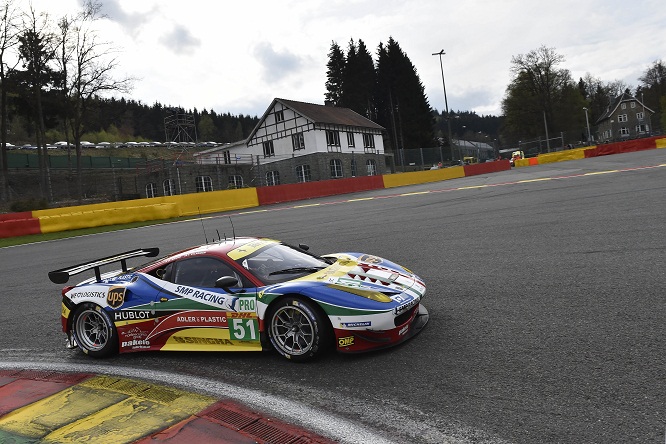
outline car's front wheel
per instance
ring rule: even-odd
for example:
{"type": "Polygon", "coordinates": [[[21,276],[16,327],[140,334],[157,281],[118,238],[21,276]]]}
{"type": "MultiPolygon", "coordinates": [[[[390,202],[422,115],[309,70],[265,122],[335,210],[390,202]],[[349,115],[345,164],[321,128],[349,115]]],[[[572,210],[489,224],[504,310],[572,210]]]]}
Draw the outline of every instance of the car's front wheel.
{"type": "Polygon", "coordinates": [[[330,326],[324,316],[312,302],[296,297],[288,297],[278,302],[276,306],[271,310],[267,319],[268,323],[268,333],[271,343],[278,353],[291,360],[301,362],[315,358],[325,350],[330,340],[330,326]]]}
{"type": "Polygon", "coordinates": [[[99,306],[91,303],[84,303],[75,310],[72,320],[72,328],[74,338],[80,349],[85,353],[93,357],[99,358],[108,356],[117,352],[118,348],[117,333],[114,325],[108,314],[99,306]]]}

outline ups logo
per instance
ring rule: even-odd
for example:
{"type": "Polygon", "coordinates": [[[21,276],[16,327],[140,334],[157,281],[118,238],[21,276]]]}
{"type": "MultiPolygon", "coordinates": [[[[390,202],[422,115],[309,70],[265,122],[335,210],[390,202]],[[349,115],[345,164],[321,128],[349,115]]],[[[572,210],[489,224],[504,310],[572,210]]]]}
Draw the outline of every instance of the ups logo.
{"type": "Polygon", "coordinates": [[[119,307],[124,303],[124,299],[126,288],[124,287],[111,287],[108,292],[107,297],[107,303],[110,307],[115,308],[119,307]]]}
{"type": "Polygon", "coordinates": [[[351,346],[354,344],[354,336],[348,336],[350,337],[346,337],[340,338],[338,340],[338,346],[341,348],[351,346]]]}

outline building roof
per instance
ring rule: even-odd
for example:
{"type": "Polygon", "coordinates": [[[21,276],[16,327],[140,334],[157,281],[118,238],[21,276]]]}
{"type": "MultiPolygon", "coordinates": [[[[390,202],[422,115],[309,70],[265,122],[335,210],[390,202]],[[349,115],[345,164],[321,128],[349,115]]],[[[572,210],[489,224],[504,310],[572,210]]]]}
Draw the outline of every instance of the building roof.
{"type": "Polygon", "coordinates": [[[276,102],[282,103],[285,106],[295,111],[315,123],[333,124],[339,125],[368,128],[383,130],[382,126],[348,108],[325,105],[321,105],[276,98],[268,109],[272,109],[276,102]]]}
{"type": "Polygon", "coordinates": [[[634,101],[639,103],[642,108],[647,112],[654,114],[654,111],[647,107],[639,100],[630,94],[625,92],[619,96],[612,100],[605,112],[598,118],[595,124],[599,124],[599,123],[612,117],[616,112],[621,103],[624,102],[634,101]]]}

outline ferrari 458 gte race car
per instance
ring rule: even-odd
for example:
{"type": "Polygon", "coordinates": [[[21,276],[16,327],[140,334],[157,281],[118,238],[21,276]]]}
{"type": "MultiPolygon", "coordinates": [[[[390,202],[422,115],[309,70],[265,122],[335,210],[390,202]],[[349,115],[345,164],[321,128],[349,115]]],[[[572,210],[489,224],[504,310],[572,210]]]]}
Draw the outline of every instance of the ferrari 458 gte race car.
{"type": "Polygon", "coordinates": [[[362,352],[396,345],[418,334],[429,320],[427,310],[420,303],[425,293],[424,281],[407,269],[383,258],[359,253],[341,253],[319,256],[309,253],[306,245],[296,247],[265,238],[234,238],[187,249],[128,270],[127,259],[143,256],[154,257],[160,253],[157,248],[139,249],[50,272],[49,277],[53,283],[65,284],[71,276],[92,269],[96,277],[62,289],[62,325],[70,348],[78,347],[90,356],[103,357],[117,353],[151,350],[200,351],[259,351],[269,344],[287,359],[306,362],[332,346],[341,352],[362,352]],[[100,267],[119,262],[123,270],[101,273],[100,267]]]}

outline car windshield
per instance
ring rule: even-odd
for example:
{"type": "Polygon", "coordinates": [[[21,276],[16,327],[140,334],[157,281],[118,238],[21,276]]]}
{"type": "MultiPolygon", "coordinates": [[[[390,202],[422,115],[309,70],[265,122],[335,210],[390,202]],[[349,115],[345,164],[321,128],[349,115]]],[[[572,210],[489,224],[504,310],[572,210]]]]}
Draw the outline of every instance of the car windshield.
{"type": "Polygon", "coordinates": [[[275,243],[267,246],[250,255],[236,261],[242,266],[249,271],[266,285],[276,283],[283,282],[307,275],[327,267],[331,264],[324,259],[299,249],[283,244],[275,243]]]}

